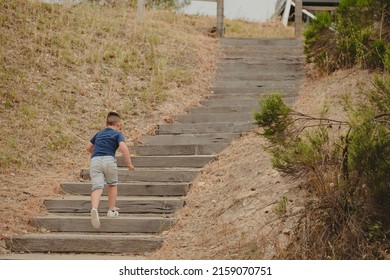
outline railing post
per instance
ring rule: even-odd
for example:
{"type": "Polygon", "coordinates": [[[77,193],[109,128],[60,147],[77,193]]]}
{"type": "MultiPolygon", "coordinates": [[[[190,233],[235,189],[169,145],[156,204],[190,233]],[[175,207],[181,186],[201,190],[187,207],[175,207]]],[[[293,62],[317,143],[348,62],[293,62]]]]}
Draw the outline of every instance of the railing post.
{"type": "Polygon", "coordinates": [[[282,23],[284,26],[288,26],[289,13],[290,13],[291,8],[292,4],[292,0],[286,0],[285,6],[282,18],[282,23]]]}
{"type": "Polygon", "coordinates": [[[217,0],[217,37],[221,38],[224,37],[224,0],[217,0]]]}
{"type": "Polygon", "coordinates": [[[144,20],[145,2],[145,0],[137,0],[137,20],[142,21],[144,20]]]}
{"type": "Polygon", "coordinates": [[[296,0],[295,3],[295,37],[297,38],[301,38],[303,29],[302,10],[303,9],[302,0],[296,0]]]}

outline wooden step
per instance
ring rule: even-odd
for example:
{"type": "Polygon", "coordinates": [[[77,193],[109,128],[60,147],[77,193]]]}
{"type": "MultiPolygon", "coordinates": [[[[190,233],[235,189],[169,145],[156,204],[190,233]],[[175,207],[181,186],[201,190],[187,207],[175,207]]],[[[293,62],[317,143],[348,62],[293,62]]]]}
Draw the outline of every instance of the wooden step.
{"type": "MultiPolygon", "coordinates": [[[[212,107],[242,107],[242,106],[246,107],[250,107],[254,109],[259,109],[259,100],[253,99],[243,99],[239,100],[235,99],[209,99],[207,100],[202,102],[203,106],[212,107]]],[[[296,98],[297,97],[293,97],[291,98],[283,98],[287,105],[291,105],[295,102],[296,98]]]]}
{"type": "Polygon", "coordinates": [[[213,87],[212,89],[215,95],[216,94],[246,94],[248,93],[253,94],[258,93],[265,94],[269,94],[275,92],[280,92],[284,94],[290,94],[295,93],[298,89],[294,89],[285,87],[277,87],[279,86],[265,88],[260,86],[262,85],[249,87],[240,87],[239,85],[236,87],[225,86],[213,87]]]}
{"type": "Polygon", "coordinates": [[[194,134],[172,135],[166,135],[144,136],[140,137],[140,141],[148,145],[202,145],[220,143],[224,143],[228,144],[235,139],[240,137],[240,133],[213,133],[211,134],[194,134]]]}
{"type": "MultiPolygon", "coordinates": [[[[155,182],[191,182],[195,177],[200,170],[199,168],[143,168],[137,168],[133,171],[123,168],[118,168],[118,175],[119,181],[124,182],[134,181],[155,182]]],[[[84,180],[90,180],[89,169],[82,169],[80,177],[84,180]]]]}
{"type": "MultiPolygon", "coordinates": [[[[260,65],[252,64],[243,64],[238,66],[236,65],[228,66],[230,65],[224,65],[222,69],[220,70],[219,75],[223,77],[223,76],[230,77],[240,77],[249,72],[254,73],[258,75],[277,75],[279,74],[283,76],[290,75],[297,72],[300,73],[304,71],[298,68],[302,65],[299,63],[297,63],[286,65],[283,62],[278,65],[274,65],[265,63],[260,65]],[[260,66],[263,70],[257,70],[260,66]]],[[[264,92],[263,90],[258,92],[264,92]]]]}
{"type": "MultiPolygon", "coordinates": [[[[120,209],[119,212],[128,214],[141,213],[173,213],[184,206],[184,199],[173,197],[128,197],[118,196],[116,206],[120,209]]],[[[50,213],[89,213],[91,208],[90,199],[82,196],[64,196],[60,198],[52,198],[44,200],[44,205],[50,213]]],[[[99,206],[99,212],[106,214],[108,210],[108,204],[107,197],[102,197],[99,206]]]]}
{"type": "Polygon", "coordinates": [[[81,215],[73,216],[49,215],[47,216],[40,216],[33,218],[30,222],[33,226],[46,229],[52,232],[88,232],[133,233],[159,233],[170,228],[176,219],[171,218],[167,218],[160,216],[131,216],[121,215],[115,218],[108,218],[104,215],[100,216],[101,229],[92,228],[90,216],[79,216],[81,215]]]}
{"type": "MultiPolygon", "coordinates": [[[[244,93],[236,93],[232,92],[218,93],[218,92],[214,94],[209,96],[207,100],[212,100],[217,99],[222,101],[225,100],[232,100],[230,99],[239,100],[254,100],[259,101],[267,96],[271,93],[274,93],[279,91],[270,91],[272,92],[258,93],[250,93],[252,92],[244,93]]],[[[293,92],[286,93],[278,92],[280,93],[282,97],[287,98],[297,98],[297,93],[293,92]]]]}
{"type": "Polygon", "coordinates": [[[271,52],[273,48],[277,47],[281,47],[285,46],[287,51],[294,48],[302,46],[302,41],[294,39],[286,38],[288,39],[282,38],[270,38],[272,39],[266,38],[221,38],[220,41],[221,45],[225,48],[232,47],[236,48],[239,47],[247,47],[252,46],[258,49],[265,48],[271,52]]]}
{"type": "Polygon", "coordinates": [[[300,71],[292,73],[288,72],[287,72],[282,75],[280,74],[259,74],[258,72],[250,73],[240,73],[234,72],[218,73],[216,76],[216,80],[218,81],[230,79],[239,80],[246,80],[267,81],[281,82],[288,81],[296,81],[301,79],[304,78],[304,73],[300,71]]]}
{"type": "Polygon", "coordinates": [[[282,60],[271,62],[260,59],[251,61],[238,60],[231,63],[225,61],[222,65],[219,66],[218,71],[219,74],[234,73],[256,73],[260,75],[275,75],[279,73],[282,75],[286,75],[294,73],[298,70],[302,71],[303,69],[302,63],[299,61],[289,63],[285,63],[287,62],[282,60]]]}
{"type": "MultiPolygon", "coordinates": [[[[118,194],[122,196],[184,196],[187,192],[189,187],[189,183],[159,182],[131,182],[127,183],[118,183],[118,194]]],[[[91,183],[75,182],[61,182],[61,187],[64,192],[69,194],[90,195],[91,191],[91,183]]],[[[107,186],[103,192],[103,196],[107,196],[107,186]]]]}
{"type": "Polygon", "coordinates": [[[161,135],[166,134],[197,134],[226,132],[229,133],[241,133],[253,130],[257,126],[250,122],[222,122],[220,123],[195,123],[190,125],[186,124],[162,124],[158,125],[156,130],[157,134],[161,135]]]}
{"type": "MultiPolygon", "coordinates": [[[[220,113],[250,113],[254,111],[254,108],[259,107],[258,104],[255,106],[231,106],[209,107],[206,106],[190,108],[189,110],[189,114],[220,113]]],[[[220,126],[218,125],[229,124],[239,125],[247,122],[229,122],[223,121],[225,122],[216,122],[215,125],[220,126]]],[[[202,123],[198,125],[205,125],[205,123],[202,123]]],[[[213,125],[211,124],[206,124],[209,125],[213,125]]],[[[228,132],[230,131],[225,131],[228,132]]]]}
{"type": "MultiPolygon", "coordinates": [[[[138,250],[133,253],[131,252],[117,253],[105,252],[101,253],[97,252],[96,253],[92,252],[50,252],[45,251],[31,252],[23,252],[25,251],[7,253],[6,255],[0,255],[0,260],[41,260],[77,260],[116,260],[146,260],[148,259],[145,254],[143,254],[142,250],[138,250]]],[[[56,242],[55,240],[51,242],[56,242]]],[[[63,240],[59,242],[64,242],[63,240]]],[[[154,251],[154,249],[150,251],[154,251]]]]}
{"type": "MultiPolygon", "coordinates": [[[[191,167],[200,168],[204,166],[212,160],[215,157],[211,155],[181,155],[177,156],[132,156],[132,162],[135,167],[151,167],[149,168],[158,167],[167,167],[165,168],[174,167],[191,167]]],[[[118,166],[126,166],[123,156],[116,157],[118,166]]]]}
{"type": "MultiPolygon", "coordinates": [[[[279,57],[275,56],[263,57],[256,57],[255,54],[262,54],[262,52],[253,52],[253,53],[246,55],[239,56],[238,54],[234,56],[232,55],[225,58],[222,66],[220,63],[220,67],[230,67],[234,66],[238,69],[244,65],[259,64],[264,65],[268,65],[276,67],[278,66],[280,67],[284,66],[285,67],[300,65],[305,62],[305,58],[303,56],[297,57],[293,57],[290,55],[283,55],[281,52],[279,57]]],[[[263,68],[259,67],[257,73],[263,74],[267,74],[263,68]]],[[[287,72],[282,74],[287,74],[287,72]]],[[[262,80],[260,75],[260,80],[262,80]]]]}
{"type": "Polygon", "coordinates": [[[35,252],[48,253],[129,253],[133,254],[156,251],[162,244],[163,238],[155,235],[137,234],[115,234],[111,233],[107,234],[103,233],[94,234],[82,233],[49,233],[45,234],[31,234],[9,238],[5,239],[7,247],[14,252],[20,252],[31,253],[35,252]]]}
{"type": "Polygon", "coordinates": [[[178,122],[181,123],[204,123],[229,122],[253,122],[254,120],[253,113],[249,111],[250,112],[246,112],[218,113],[208,113],[190,114],[178,116],[174,119],[178,122]]]}
{"type": "Polygon", "coordinates": [[[230,144],[228,143],[215,143],[211,144],[197,144],[193,145],[189,144],[185,145],[157,145],[131,146],[130,148],[133,153],[137,155],[149,156],[158,155],[164,156],[179,155],[216,155],[224,149],[230,144]]]}
{"type": "MultiPolygon", "coordinates": [[[[244,61],[248,63],[260,57],[262,60],[271,63],[278,63],[284,60],[285,64],[294,63],[298,62],[305,63],[306,57],[300,52],[302,51],[293,50],[290,52],[285,52],[285,50],[281,49],[276,50],[275,53],[270,54],[266,57],[267,50],[263,49],[264,50],[256,50],[252,49],[248,51],[248,49],[239,49],[235,50],[229,50],[226,55],[223,59],[224,64],[231,62],[244,61]]],[[[261,75],[258,79],[262,79],[261,75]]],[[[249,76],[253,73],[248,73],[249,76]]],[[[277,80],[277,78],[274,79],[277,80]]]]}
{"type": "Polygon", "coordinates": [[[269,91],[269,90],[281,88],[287,90],[289,92],[297,89],[302,82],[295,80],[289,80],[279,81],[271,80],[245,79],[231,78],[229,79],[221,79],[214,82],[214,87],[243,87],[247,88],[251,87],[264,89],[264,91],[269,91]]]}

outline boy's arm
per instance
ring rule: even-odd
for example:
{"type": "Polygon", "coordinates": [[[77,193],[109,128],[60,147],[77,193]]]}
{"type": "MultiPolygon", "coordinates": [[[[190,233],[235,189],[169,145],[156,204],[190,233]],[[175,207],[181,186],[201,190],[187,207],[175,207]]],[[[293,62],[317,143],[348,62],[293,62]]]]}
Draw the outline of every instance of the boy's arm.
{"type": "Polygon", "coordinates": [[[134,170],[134,166],[132,164],[129,150],[126,143],[122,141],[119,144],[119,148],[124,157],[127,166],[129,170],[134,170]]]}
{"type": "Polygon", "coordinates": [[[87,151],[91,154],[92,154],[94,148],[94,144],[93,144],[90,142],[88,142],[88,143],[85,148],[86,148],[87,151]]]}

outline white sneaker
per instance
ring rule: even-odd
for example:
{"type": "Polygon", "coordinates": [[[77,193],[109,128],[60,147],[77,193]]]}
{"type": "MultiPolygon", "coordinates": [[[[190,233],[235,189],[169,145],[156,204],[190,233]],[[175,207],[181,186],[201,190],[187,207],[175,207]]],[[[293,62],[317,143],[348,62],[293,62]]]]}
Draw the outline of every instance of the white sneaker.
{"type": "Polygon", "coordinates": [[[107,217],[112,218],[114,218],[119,216],[119,212],[117,210],[120,208],[116,208],[108,210],[107,215],[107,217]]]}
{"type": "Polygon", "coordinates": [[[96,208],[92,208],[91,211],[91,221],[92,225],[95,229],[99,229],[100,227],[100,223],[99,216],[98,212],[96,208]]]}

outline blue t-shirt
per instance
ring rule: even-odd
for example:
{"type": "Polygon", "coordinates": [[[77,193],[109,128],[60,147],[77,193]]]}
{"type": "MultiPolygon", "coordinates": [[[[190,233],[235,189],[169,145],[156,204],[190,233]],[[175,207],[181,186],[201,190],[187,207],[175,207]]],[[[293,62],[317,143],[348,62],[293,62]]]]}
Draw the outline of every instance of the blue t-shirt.
{"type": "Polygon", "coordinates": [[[94,135],[90,141],[94,146],[93,152],[91,158],[98,156],[111,156],[115,157],[116,150],[118,149],[120,141],[121,142],[125,142],[125,139],[123,135],[119,132],[111,128],[105,128],[94,135]]]}

